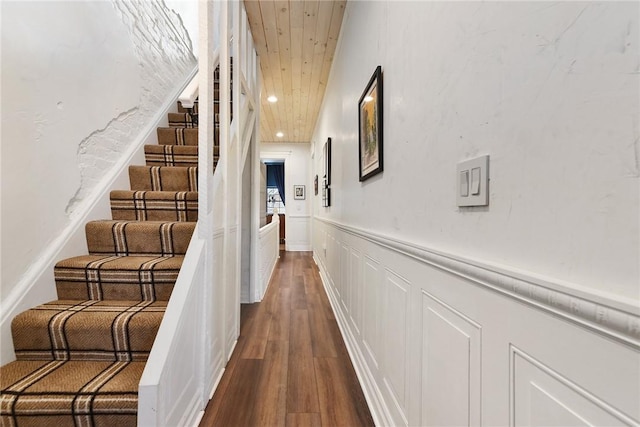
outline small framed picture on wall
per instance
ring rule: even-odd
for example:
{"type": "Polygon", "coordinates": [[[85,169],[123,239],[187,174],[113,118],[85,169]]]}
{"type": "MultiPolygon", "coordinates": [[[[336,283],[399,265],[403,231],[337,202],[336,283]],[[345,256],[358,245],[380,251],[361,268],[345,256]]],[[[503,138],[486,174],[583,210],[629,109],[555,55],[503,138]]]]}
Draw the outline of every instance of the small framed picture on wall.
{"type": "Polygon", "coordinates": [[[305,198],[305,186],[303,185],[294,185],[294,199],[297,200],[304,200],[305,198]]]}

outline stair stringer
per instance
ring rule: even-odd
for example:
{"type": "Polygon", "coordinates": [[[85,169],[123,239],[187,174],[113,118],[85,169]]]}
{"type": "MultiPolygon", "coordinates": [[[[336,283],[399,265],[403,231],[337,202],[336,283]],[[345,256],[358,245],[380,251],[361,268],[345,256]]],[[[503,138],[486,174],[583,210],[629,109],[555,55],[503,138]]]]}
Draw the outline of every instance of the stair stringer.
{"type": "Polygon", "coordinates": [[[186,78],[166,100],[136,139],[122,155],[120,159],[108,174],[95,186],[95,190],[79,205],[67,226],[50,244],[39,259],[35,261],[8,295],[3,295],[0,305],[0,366],[16,359],[11,334],[11,321],[18,314],[30,308],[48,301],[56,299],[56,292],[54,276],[54,266],[61,259],[69,258],[81,253],[87,253],[85,230],[85,224],[93,220],[111,217],[109,194],[112,190],[127,188],[129,184],[128,167],[134,164],[144,164],[144,144],[157,144],[156,127],[167,125],[167,113],[176,111],[177,99],[184,89],[192,80],[198,69],[197,65],[186,78]]]}
{"type": "Polygon", "coordinates": [[[259,64],[247,22],[241,25],[241,19],[246,21],[246,13],[241,2],[206,2],[200,10],[200,62],[198,143],[199,149],[198,184],[199,196],[197,229],[194,233],[171,298],[139,385],[138,424],[148,426],[173,425],[197,425],[221,377],[238,338],[240,310],[240,259],[249,253],[241,253],[242,225],[241,184],[242,168],[249,149],[245,144],[258,144],[256,111],[259,104],[259,64]],[[213,135],[213,118],[211,77],[218,63],[220,67],[219,80],[219,160],[214,173],[210,164],[213,135]],[[240,110],[242,89],[253,107],[240,110]],[[214,8],[220,8],[218,15],[223,18],[217,27],[214,8]],[[216,45],[214,37],[233,42],[216,45]],[[233,104],[231,109],[231,79],[235,82],[233,86],[233,104]],[[235,29],[241,32],[244,43],[238,44],[239,36],[235,29]],[[232,20],[234,29],[227,26],[232,20]],[[233,80],[229,74],[233,67],[233,80]]]}

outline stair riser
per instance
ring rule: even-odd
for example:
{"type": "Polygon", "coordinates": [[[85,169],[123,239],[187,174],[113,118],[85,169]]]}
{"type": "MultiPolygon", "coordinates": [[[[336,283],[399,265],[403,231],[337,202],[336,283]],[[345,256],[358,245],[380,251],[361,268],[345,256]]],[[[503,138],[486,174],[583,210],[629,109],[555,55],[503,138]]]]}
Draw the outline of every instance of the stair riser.
{"type": "Polygon", "coordinates": [[[185,255],[186,251],[196,223],[188,222],[155,222],[145,221],[141,222],[131,221],[94,221],[87,224],[86,231],[88,250],[91,255],[111,255],[128,256],[132,255],[159,256],[185,255]]]}
{"type": "Polygon", "coordinates": [[[125,303],[88,301],[81,303],[77,301],[58,301],[42,305],[22,313],[12,321],[12,331],[17,360],[92,360],[121,361],[143,361],[147,359],[166,307],[166,302],[131,302],[125,303]]]}
{"type": "Polygon", "coordinates": [[[196,128],[191,129],[183,128],[157,128],[158,143],[161,145],[196,146],[198,145],[198,129],[196,128]]]}
{"type": "Polygon", "coordinates": [[[139,191],[113,191],[110,197],[111,203],[112,219],[117,220],[158,221],[197,221],[198,215],[198,196],[196,192],[188,192],[166,193],[139,191]]]}
{"type": "Polygon", "coordinates": [[[143,371],[145,362],[69,361],[17,361],[3,367],[1,410],[0,426],[36,427],[49,426],[64,427],[87,426],[104,427],[108,426],[133,427],[137,426],[138,384],[143,371]]]}
{"type": "Polygon", "coordinates": [[[131,190],[138,191],[138,190],[155,191],[197,191],[197,167],[161,167],[131,166],[129,170],[130,184],[131,190]]]}
{"type": "Polygon", "coordinates": [[[173,166],[192,167],[198,165],[198,146],[159,145],[148,145],[144,146],[146,166],[173,166]]]}

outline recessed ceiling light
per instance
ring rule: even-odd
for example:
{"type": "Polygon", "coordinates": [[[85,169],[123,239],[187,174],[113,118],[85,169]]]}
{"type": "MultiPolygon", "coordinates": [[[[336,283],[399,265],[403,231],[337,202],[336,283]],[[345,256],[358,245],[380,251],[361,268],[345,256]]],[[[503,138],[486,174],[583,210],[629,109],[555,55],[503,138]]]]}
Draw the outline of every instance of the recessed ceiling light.
{"type": "Polygon", "coordinates": [[[272,95],[270,95],[267,99],[268,102],[273,103],[277,102],[278,100],[278,98],[276,96],[272,95]]]}
{"type": "Polygon", "coordinates": [[[282,138],[284,136],[283,132],[277,132],[276,135],[278,138],[282,138]]]}

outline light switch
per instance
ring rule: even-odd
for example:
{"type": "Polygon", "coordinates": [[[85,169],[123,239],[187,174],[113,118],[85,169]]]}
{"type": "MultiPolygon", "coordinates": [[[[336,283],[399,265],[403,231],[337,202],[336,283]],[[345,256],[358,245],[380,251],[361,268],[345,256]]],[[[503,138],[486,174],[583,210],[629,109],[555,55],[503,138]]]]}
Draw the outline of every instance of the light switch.
{"type": "Polygon", "coordinates": [[[467,170],[460,172],[460,193],[459,193],[461,197],[468,197],[469,191],[469,172],[470,171],[467,170]]]}
{"type": "Polygon", "coordinates": [[[480,169],[481,168],[478,167],[471,169],[471,194],[474,195],[479,195],[480,193],[480,180],[481,174],[480,169]]]}
{"type": "Polygon", "coordinates": [[[463,161],[457,164],[456,173],[457,171],[457,195],[456,193],[457,205],[460,207],[485,206],[489,205],[489,156],[485,155],[472,159],[463,161]]]}

